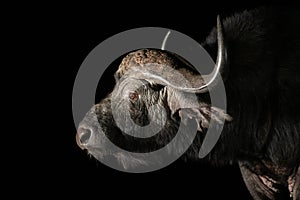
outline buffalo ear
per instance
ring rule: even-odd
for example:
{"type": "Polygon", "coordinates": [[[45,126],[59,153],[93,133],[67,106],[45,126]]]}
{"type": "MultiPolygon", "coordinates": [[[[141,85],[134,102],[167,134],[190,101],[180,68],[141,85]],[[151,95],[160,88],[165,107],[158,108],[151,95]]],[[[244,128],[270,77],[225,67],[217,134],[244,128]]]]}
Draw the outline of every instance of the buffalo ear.
{"type": "Polygon", "coordinates": [[[203,128],[208,128],[211,120],[215,120],[216,122],[221,123],[225,120],[226,121],[231,121],[232,117],[223,110],[219,108],[210,105],[204,102],[199,101],[196,95],[189,93],[183,92],[169,88],[168,90],[167,99],[168,105],[171,111],[171,115],[174,116],[178,112],[180,119],[185,125],[189,119],[196,119],[198,126],[198,131],[203,131],[203,128]]]}
{"type": "Polygon", "coordinates": [[[232,117],[224,112],[225,111],[219,108],[210,106],[209,104],[201,103],[200,107],[188,108],[183,108],[179,110],[179,115],[184,124],[187,124],[187,120],[191,119],[195,119],[197,123],[197,130],[203,133],[203,129],[208,129],[210,124],[210,120],[214,120],[218,123],[222,123],[224,120],[227,121],[231,121],[232,117]]]}

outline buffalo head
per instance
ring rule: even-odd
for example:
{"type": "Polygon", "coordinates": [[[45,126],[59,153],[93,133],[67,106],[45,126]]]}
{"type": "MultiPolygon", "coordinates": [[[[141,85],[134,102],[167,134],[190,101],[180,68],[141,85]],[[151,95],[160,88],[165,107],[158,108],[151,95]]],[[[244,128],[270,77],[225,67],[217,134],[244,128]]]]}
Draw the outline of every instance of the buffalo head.
{"type": "MultiPolygon", "coordinates": [[[[220,19],[218,17],[217,28],[217,37],[218,45],[216,65],[213,71],[208,75],[200,75],[191,64],[181,57],[173,53],[167,51],[155,49],[142,49],[132,52],[125,56],[115,74],[116,85],[111,93],[99,103],[92,107],[80,124],[78,130],[76,137],[77,144],[83,149],[87,149],[89,153],[99,160],[108,158],[113,158],[125,168],[137,165],[146,165],[150,163],[141,156],[132,156],[123,152],[110,148],[110,141],[119,147],[131,152],[148,152],[157,150],[167,144],[173,139],[177,132],[181,121],[186,124],[189,119],[195,119],[197,123],[197,128],[198,132],[203,132],[209,126],[210,120],[222,121],[231,119],[223,110],[210,106],[207,96],[208,91],[207,87],[216,85],[218,82],[217,74],[224,71],[227,59],[220,19]]],[[[171,155],[179,152],[182,148],[182,144],[176,144],[176,147],[169,149],[171,155]]]]}

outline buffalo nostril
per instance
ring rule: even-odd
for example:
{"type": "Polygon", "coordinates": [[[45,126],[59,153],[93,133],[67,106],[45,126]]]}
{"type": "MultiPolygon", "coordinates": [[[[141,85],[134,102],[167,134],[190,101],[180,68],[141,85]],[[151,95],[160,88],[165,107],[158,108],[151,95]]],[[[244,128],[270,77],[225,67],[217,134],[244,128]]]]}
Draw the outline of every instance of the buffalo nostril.
{"type": "Polygon", "coordinates": [[[91,136],[91,130],[89,129],[84,128],[80,128],[79,133],[79,139],[81,143],[82,144],[86,144],[91,136]]]}

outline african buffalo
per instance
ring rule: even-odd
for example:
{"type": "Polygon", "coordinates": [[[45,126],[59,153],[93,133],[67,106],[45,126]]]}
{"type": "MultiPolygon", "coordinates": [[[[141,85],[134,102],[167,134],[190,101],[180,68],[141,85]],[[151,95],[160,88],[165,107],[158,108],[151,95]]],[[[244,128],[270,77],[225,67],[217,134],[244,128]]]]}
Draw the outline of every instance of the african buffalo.
{"type": "MultiPolygon", "coordinates": [[[[300,199],[300,97],[300,10],[274,8],[276,9],[260,8],[236,14],[222,20],[218,19],[217,27],[213,29],[202,45],[216,61],[215,69],[209,74],[201,76],[190,63],[180,56],[168,51],[156,49],[141,49],[130,53],[124,57],[115,74],[116,84],[112,93],[103,99],[90,110],[80,124],[76,138],[78,145],[99,160],[104,159],[108,156],[113,157],[125,167],[131,167],[150,164],[145,160],[112,150],[106,147],[108,138],[121,148],[134,152],[148,152],[159,149],[171,141],[176,134],[181,120],[192,119],[197,122],[197,136],[185,154],[191,159],[198,159],[198,153],[209,125],[211,121],[225,121],[221,136],[216,145],[206,158],[209,162],[226,164],[235,163],[239,164],[245,182],[254,199],[300,199]],[[216,78],[216,73],[221,74],[226,91],[227,101],[227,111],[211,106],[207,86],[213,87],[219,84],[220,79],[216,78]],[[150,122],[163,127],[156,135],[141,139],[124,133],[124,128],[129,132],[133,122],[141,127],[151,124],[150,122]],[[123,127],[122,131],[113,116],[113,110],[124,120],[119,122],[123,127]],[[196,94],[198,104],[190,103],[189,94],[196,94]],[[149,107],[162,107],[165,112],[157,112],[149,107]],[[186,84],[183,79],[188,80],[186,84]]],[[[176,147],[170,154],[175,153],[176,147]]]]}

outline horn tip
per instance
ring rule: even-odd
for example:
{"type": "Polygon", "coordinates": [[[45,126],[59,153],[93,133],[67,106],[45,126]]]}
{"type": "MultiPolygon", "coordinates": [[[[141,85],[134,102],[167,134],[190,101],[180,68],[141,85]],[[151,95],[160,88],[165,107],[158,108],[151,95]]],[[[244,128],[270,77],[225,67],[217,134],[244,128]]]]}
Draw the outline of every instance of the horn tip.
{"type": "Polygon", "coordinates": [[[220,15],[217,15],[217,25],[220,26],[221,26],[221,22],[220,15]]]}

